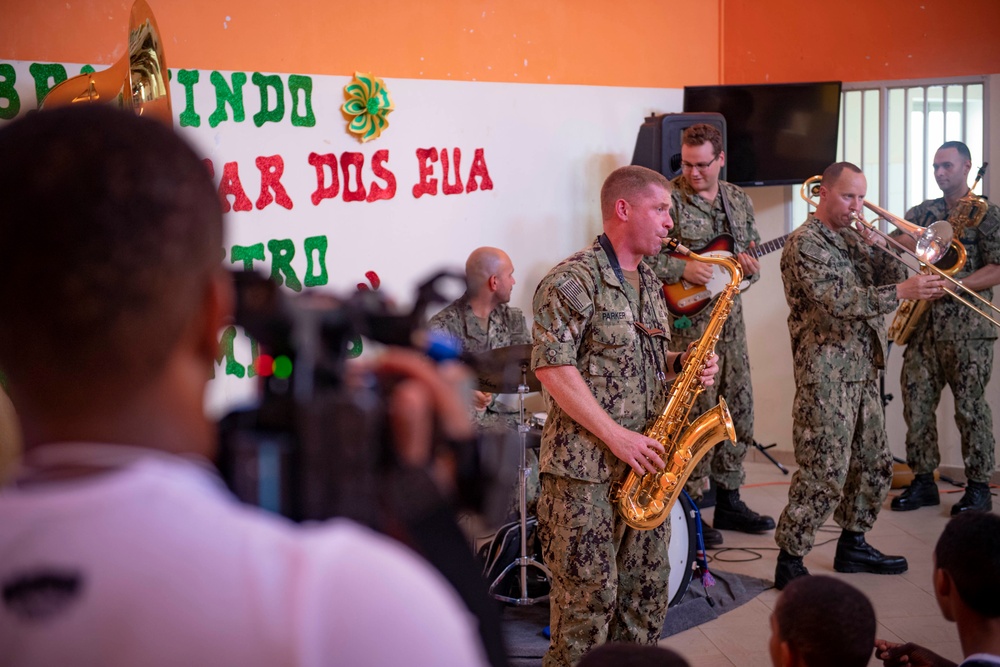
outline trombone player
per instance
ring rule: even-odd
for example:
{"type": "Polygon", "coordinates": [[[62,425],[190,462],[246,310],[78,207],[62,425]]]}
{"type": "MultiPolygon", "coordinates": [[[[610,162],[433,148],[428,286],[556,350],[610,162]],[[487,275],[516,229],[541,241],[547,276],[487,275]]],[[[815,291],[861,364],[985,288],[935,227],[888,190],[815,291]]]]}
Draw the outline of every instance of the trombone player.
{"type": "MultiPolygon", "coordinates": [[[[955,399],[955,419],[961,438],[961,450],[968,484],[964,495],[951,510],[952,515],[969,510],[988,511],[993,508],[988,483],[996,465],[991,411],[984,394],[993,368],[993,348],[998,330],[989,322],[950,297],[931,301],[922,319],[914,325],[904,352],[901,379],[905,421],[907,425],[906,458],[916,477],[910,487],[892,501],[891,510],[906,511],[941,503],[933,473],[940,463],[935,413],[945,383],[950,387],[955,399]]],[[[969,148],[962,142],[948,141],[936,151],[933,164],[934,175],[944,197],[926,201],[908,211],[904,218],[924,227],[937,220],[948,220],[955,229],[955,238],[961,242],[967,253],[965,264],[953,275],[966,287],[988,300],[992,299],[994,286],[1000,283],[1000,207],[974,196],[967,183],[972,163],[969,148]]],[[[912,250],[915,241],[908,234],[898,234],[898,240],[912,250]]]]}
{"type": "Polygon", "coordinates": [[[842,530],[836,549],[834,569],[840,572],[903,573],[909,567],[904,557],[884,554],[865,541],[889,490],[892,469],[877,378],[885,362],[887,348],[884,315],[895,311],[900,299],[924,298],[942,293],[944,280],[931,274],[906,277],[904,268],[889,253],[873,248],[887,242],[861,223],[857,232],[849,228],[862,211],[868,183],[859,167],[843,161],[824,170],[816,212],[789,236],[781,257],[781,273],[789,309],[788,325],[792,345],[796,391],[793,408],[793,447],[798,468],[791,481],[788,504],[782,512],[774,536],[780,549],[775,574],[775,588],[781,589],[794,578],[810,574],[802,562],[814,544],[816,531],[832,515],[842,530]]]}

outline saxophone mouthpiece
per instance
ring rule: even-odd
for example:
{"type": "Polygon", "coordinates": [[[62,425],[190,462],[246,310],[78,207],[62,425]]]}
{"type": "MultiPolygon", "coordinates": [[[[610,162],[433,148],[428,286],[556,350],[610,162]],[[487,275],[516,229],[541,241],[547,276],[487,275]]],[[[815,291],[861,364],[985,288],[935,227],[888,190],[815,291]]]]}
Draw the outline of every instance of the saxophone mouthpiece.
{"type": "Polygon", "coordinates": [[[984,162],[978,171],[978,172],[973,185],[970,191],[975,189],[975,188],[982,179],[985,174],[987,168],[989,164],[988,162],[984,162]]]}
{"type": "Polygon", "coordinates": [[[676,252],[686,256],[690,254],[690,249],[680,244],[679,239],[668,237],[661,240],[665,249],[669,252],[676,252]]]}

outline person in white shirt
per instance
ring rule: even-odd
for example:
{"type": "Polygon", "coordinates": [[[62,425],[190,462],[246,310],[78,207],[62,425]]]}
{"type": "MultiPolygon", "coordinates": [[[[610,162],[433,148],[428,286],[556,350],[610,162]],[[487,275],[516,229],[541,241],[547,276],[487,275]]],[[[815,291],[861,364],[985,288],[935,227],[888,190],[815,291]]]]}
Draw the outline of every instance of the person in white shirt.
{"type": "MultiPolygon", "coordinates": [[[[486,665],[486,657],[473,617],[442,576],[403,545],[342,519],[302,527],[235,501],[209,464],[215,452],[216,428],[203,412],[204,389],[212,374],[219,330],[232,313],[232,282],[220,264],[222,221],[216,190],[200,158],[170,130],[155,122],[97,104],[37,112],[0,128],[0,245],[9,251],[0,266],[0,361],[23,428],[24,463],[0,494],[0,661],[13,667],[70,664],[81,666],[255,665],[486,665]]],[[[442,389],[427,369],[405,354],[396,369],[411,366],[410,403],[439,407],[442,389]]]]}

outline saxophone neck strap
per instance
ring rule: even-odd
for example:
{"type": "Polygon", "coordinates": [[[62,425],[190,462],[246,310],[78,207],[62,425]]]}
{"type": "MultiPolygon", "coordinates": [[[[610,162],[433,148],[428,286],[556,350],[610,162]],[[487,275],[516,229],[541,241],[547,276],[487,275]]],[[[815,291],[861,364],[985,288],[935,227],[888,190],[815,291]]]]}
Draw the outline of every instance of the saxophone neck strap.
{"type": "Polygon", "coordinates": [[[622,286],[626,285],[626,280],[613,246],[607,235],[602,233],[599,237],[598,240],[608,259],[610,265],[617,278],[622,286]]]}

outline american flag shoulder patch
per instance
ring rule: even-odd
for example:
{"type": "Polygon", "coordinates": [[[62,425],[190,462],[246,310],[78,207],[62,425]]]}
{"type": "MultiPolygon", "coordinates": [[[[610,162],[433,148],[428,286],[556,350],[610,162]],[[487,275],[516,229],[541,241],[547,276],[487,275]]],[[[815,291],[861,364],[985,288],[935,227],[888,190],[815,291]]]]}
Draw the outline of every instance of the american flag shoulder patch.
{"type": "Polygon", "coordinates": [[[571,306],[579,312],[584,311],[592,305],[591,299],[577,278],[572,277],[560,284],[558,290],[563,297],[568,301],[571,306]]]}

